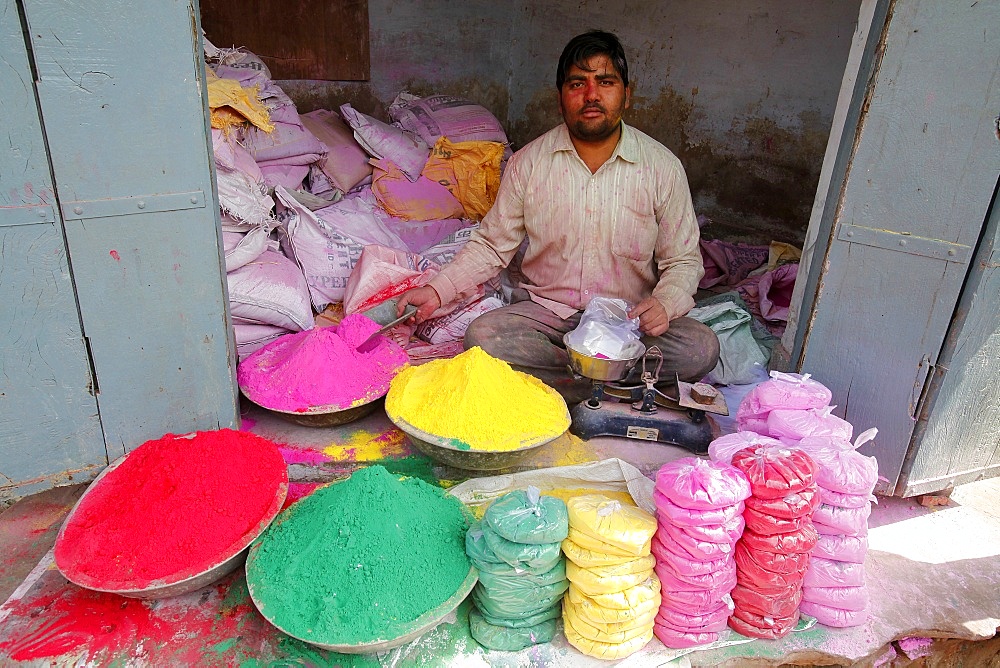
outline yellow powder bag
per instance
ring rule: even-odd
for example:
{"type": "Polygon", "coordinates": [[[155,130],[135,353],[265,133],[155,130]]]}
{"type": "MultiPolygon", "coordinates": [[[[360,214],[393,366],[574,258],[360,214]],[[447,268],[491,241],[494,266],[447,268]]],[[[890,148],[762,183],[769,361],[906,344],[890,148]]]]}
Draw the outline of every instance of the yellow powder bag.
{"type": "MultiPolygon", "coordinates": [[[[652,571],[656,561],[654,556],[651,554],[646,556],[633,559],[624,563],[589,567],[578,564],[573,564],[598,578],[611,578],[640,573],[644,573],[647,578],[652,571]]],[[[641,580],[645,580],[644,576],[641,580]]]]}
{"type": "Polygon", "coordinates": [[[599,494],[572,497],[567,504],[570,526],[580,532],[602,541],[616,546],[637,556],[642,554],[644,546],[648,544],[656,530],[656,520],[653,515],[637,507],[627,505],[599,494]]]}
{"type": "Polygon", "coordinates": [[[469,141],[453,143],[443,136],[437,140],[423,169],[421,175],[446,187],[464,207],[465,217],[477,221],[481,220],[493,205],[497,196],[501,178],[500,169],[504,148],[502,143],[485,141],[469,141]]]}
{"type": "Polygon", "coordinates": [[[227,129],[236,122],[237,114],[240,121],[249,121],[266,132],[272,132],[276,127],[271,123],[268,110],[259,99],[257,87],[244,88],[235,80],[220,78],[210,70],[206,70],[206,81],[208,97],[208,105],[212,111],[211,116],[212,127],[227,129]]]}
{"type": "Polygon", "coordinates": [[[577,613],[591,623],[622,624],[634,623],[638,624],[652,614],[653,618],[658,612],[661,601],[658,591],[655,596],[646,601],[638,603],[635,607],[623,608],[612,608],[603,606],[595,602],[593,598],[585,595],[571,583],[563,600],[569,600],[575,607],[577,613]]]}
{"type": "Polygon", "coordinates": [[[637,560],[634,555],[611,554],[607,552],[595,550],[584,547],[568,538],[561,543],[562,550],[568,559],[585,568],[626,564],[637,560]]]}
{"type": "Polygon", "coordinates": [[[651,539],[636,553],[626,550],[614,545],[612,545],[581,531],[573,526],[571,521],[568,532],[568,538],[578,545],[594,552],[601,553],[612,556],[619,556],[634,559],[638,557],[647,556],[651,551],[651,539]]]}
{"type": "Polygon", "coordinates": [[[577,649],[583,653],[596,658],[605,659],[619,659],[624,658],[643,648],[652,638],[653,634],[652,627],[642,634],[622,643],[605,643],[589,639],[582,635],[572,624],[571,620],[563,615],[564,631],[567,641],[577,649]]]}
{"type": "Polygon", "coordinates": [[[477,346],[451,359],[439,359],[417,366],[408,366],[393,379],[385,401],[386,412],[393,421],[402,420],[420,430],[444,439],[451,439],[458,449],[497,451],[510,451],[557,437],[569,428],[570,417],[564,400],[557,392],[532,376],[514,370],[505,362],[490,356],[477,346]]]}
{"type": "Polygon", "coordinates": [[[641,608],[641,606],[655,600],[658,607],[661,600],[661,584],[654,572],[646,581],[627,589],[617,592],[588,595],[571,582],[571,586],[580,593],[590,597],[597,605],[609,608],[620,609],[641,608]]]}
{"type": "Polygon", "coordinates": [[[617,644],[626,642],[649,631],[653,626],[655,614],[641,624],[634,621],[628,623],[608,624],[599,622],[592,623],[579,615],[574,605],[569,600],[563,599],[563,614],[564,620],[568,619],[575,630],[582,636],[591,640],[612,644],[617,644]]]}
{"type": "Polygon", "coordinates": [[[577,566],[574,562],[567,560],[566,565],[566,577],[579,588],[581,592],[589,596],[594,596],[604,594],[611,594],[629,589],[647,580],[653,573],[652,568],[642,571],[610,576],[600,576],[595,571],[577,566]]]}

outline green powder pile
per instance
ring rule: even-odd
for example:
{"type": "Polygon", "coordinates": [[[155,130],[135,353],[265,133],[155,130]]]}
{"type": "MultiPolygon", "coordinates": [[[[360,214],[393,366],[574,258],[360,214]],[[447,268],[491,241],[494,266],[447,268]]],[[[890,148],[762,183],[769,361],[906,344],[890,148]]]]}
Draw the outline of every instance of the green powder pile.
{"type": "Polygon", "coordinates": [[[471,570],[465,551],[465,533],[468,526],[461,502],[422,480],[411,478],[401,480],[379,465],[356,471],[348,480],[320,488],[288,509],[261,538],[254,558],[247,565],[247,578],[262,614],[276,626],[298,638],[327,645],[353,644],[392,639],[411,629],[406,626],[453,595],[471,570]]]}

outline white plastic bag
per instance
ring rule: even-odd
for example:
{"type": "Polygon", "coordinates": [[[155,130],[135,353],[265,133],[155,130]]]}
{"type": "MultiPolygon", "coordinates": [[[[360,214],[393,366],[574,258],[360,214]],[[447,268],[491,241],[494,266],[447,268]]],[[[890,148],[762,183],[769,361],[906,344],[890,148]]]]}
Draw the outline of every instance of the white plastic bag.
{"type": "Polygon", "coordinates": [[[625,300],[595,296],[587,305],[576,328],[567,334],[566,342],[575,350],[586,355],[611,359],[627,359],[633,357],[629,351],[640,338],[638,318],[629,318],[627,314],[631,307],[625,300]]]}

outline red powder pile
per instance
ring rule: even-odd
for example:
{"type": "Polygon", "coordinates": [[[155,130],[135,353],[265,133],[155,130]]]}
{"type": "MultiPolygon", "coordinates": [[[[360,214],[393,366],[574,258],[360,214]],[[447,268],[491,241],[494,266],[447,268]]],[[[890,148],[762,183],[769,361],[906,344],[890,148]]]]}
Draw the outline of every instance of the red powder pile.
{"type": "Polygon", "coordinates": [[[90,488],[62,528],[55,546],[56,565],[73,582],[96,590],[124,591],[174,583],[200,573],[241,552],[277,514],[287,488],[287,468],[275,444],[252,433],[220,429],[183,436],[169,435],[142,444],[90,488]]]}
{"type": "Polygon", "coordinates": [[[241,362],[238,368],[238,384],[246,396],[262,407],[287,412],[304,412],[317,407],[344,409],[370,402],[386,394],[393,376],[409,361],[406,352],[398,345],[383,336],[372,350],[362,353],[355,348],[379,329],[379,325],[361,314],[348,315],[337,327],[318,328],[283,336],[255,352],[241,362]]]}

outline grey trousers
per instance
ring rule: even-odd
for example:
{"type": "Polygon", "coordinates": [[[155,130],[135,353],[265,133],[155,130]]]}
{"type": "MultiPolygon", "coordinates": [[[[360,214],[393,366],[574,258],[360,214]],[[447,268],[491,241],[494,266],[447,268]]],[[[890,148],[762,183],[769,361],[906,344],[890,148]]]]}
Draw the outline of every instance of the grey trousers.
{"type": "MultiPolygon", "coordinates": [[[[590,398],[592,383],[587,379],[575,379],[568,369],[569,357],[562,341],[563,335],[578,326],[581,311],[564,320],[536,302],[523,300],[481,315],[470,324],[464,339],[465,349],[478,346],[492,356],[507,361],[514,369],[534,376],[556,390],[572,405],[590,398]]],[[[644,336],[641,341],[648,347],[657,346],[663,354],[663,364],[660,375],[666,381],[658,384],[672,394],[674,371],[684,382],[696,382],[715,367],[719,358],[719,342],[714,332],[707,326],[691,318],[683,317],[671,321],[667,332],[660,336],[644,336]]]]}

